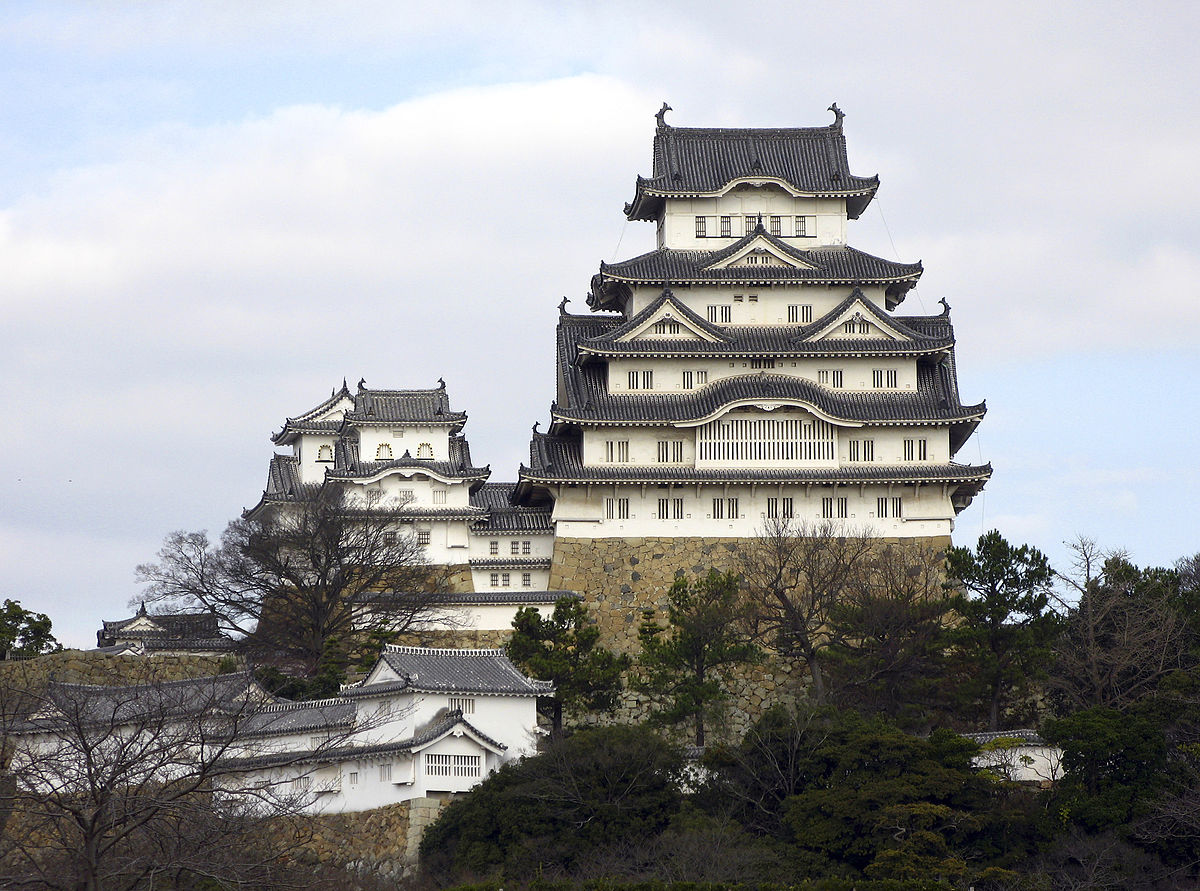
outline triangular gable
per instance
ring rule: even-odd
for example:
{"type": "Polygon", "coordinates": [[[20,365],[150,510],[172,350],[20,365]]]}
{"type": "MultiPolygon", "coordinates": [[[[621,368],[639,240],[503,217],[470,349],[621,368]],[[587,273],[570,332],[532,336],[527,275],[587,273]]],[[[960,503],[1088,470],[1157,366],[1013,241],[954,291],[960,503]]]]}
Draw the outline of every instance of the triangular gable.
{"type": "Polygon", "coordinates": [[[676,299],[669,290],[653,304],[641,313],[622,331],[614,332],[613,341],[626,342],[637,340],[702,340],[708,342],[718,342],[722,339],[709,329],[707,324],[676,299]]]}
{"type": "Polygon", "coordinates": [[[431,738],[412,746],[411,751],[416,754],[432,747],[448,737],[466,737],[474,742],[483,749],[497,755],[503,755],[505,747],[481,733],[468,722],[460,717],[458,721],[447,727],[441,732],[431,738]]]}
{"type": "Polygon", "coordinates": [[[884,339],[894,341],[908,341],[925,339],[919,333],[887,316],[881,309],[865,297],[862,291],[857,288],[835,308],[807,327],[797,342],[812,342],[839,339],[884,339]]]}
{"type": "Polygon", "coordinates": [[[121,626],[120,625],[119,632],[144,631],[165,633],[165,629],[145,615],[139,615],[121,626]]]}
{"type": "Polygon", "coordinates": [[[704,268],[710,270],[733,268],[789,268],[811,270],[819,268],[812,264],[805,262],[775,242],[763,230],[761,226],[741,246],[735,245],[732,252],[708,264],[704,268]]]}
{"type": "Polygon", "coordinates": [[[729,342],[733,339],[722,330],[700,316],[676,298],[670,288],[665,288],[661,295],[627,322],[604,335],[581,342],[580,346],[585,347],[590,343],[610,343],[649,339],[680,340],[701,340],[712,343],[729,342]],[[661,333],[655,333],[655,325],[668,322],[667,330],[661,333]],[[678,324],[678,333],[673,333],[672,322],[678,324]]]}

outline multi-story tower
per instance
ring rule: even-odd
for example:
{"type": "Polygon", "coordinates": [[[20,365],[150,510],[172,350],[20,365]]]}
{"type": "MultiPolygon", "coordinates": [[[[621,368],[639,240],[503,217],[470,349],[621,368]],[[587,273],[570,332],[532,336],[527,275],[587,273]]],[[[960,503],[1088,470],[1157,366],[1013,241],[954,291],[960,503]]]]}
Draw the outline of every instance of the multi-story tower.
{"type": "MultiPolygon", "coordinates": [[[[562,592],[546,592],[553,542],[548,510],[515,506],[510,502],[514,484],[486,483],[491,468],[473,466],[468,442],[462,433],[468,415],[451,409],[444,382],[435,389],[369,390],[362,381],[354,393],[344,384],[326,400],[298,416],[288,418],[272,439],[276,446],[291,446],[291,454],[274,454],[265,492],[249,515],[313,496],[321,486],[338,486],[354,503],[397,511],[401,522],[398,533],[411,533],[421,546],[427,563],[460,571],[462,593],[495,593],[483,603],[507,605],[549,601],[562,592]]],[[[498,627],[507,628],[511,615],[498,627]]]]}
{"type": "Polygon", "coordinates": [[[557,539],[751,537],[770,519],[833,520],[888,538],[947,536],[954,520],[989,478],[991,467],[957,464],[952,459],[984,415],[985,404],[964,405],[959,398],[948,304],[937,316],[894,315],[923,268],[876,257],[846,245],[846,227],[868,207],[880,181],[850,174],[840,110],[828,127],[785,129],[690,129],[665,124],[666,105],[658,116],[651,178],[639,178],[626,217],[656,224],[657,249],[622,262],[602,265],[590,284],[588,316],[559,312],[557,392],[548,433],[533,435],[530,465],[521,467],[515,500],[526,505],[552,505],[557,539]]]}

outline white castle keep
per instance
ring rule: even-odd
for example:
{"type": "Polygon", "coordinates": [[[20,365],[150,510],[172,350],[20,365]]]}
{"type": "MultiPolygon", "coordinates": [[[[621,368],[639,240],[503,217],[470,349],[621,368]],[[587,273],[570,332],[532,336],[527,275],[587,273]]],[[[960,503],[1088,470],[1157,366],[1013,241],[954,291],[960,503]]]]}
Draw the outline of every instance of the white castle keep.
{"type": "Polygon", "coordinates": [[[945,538],[992,470],[952,460],[985,414],[985,404],[964,405],[959,396],[949,305],[937,316],[912,316],[896,312],[923,272],[920,264],[883,260],[847,245],[847,226],[869,206],[880,180],[850,173],[841,110],[829,126],[785,129],[696,129],[667,125],[665,104],[657,116],[651,176],[638,178],[625,217],[656,225],[656,250],[600,268],[590,281],[587,314],[570,314],[561,303],[556,345],[557,388],[546,433],[534,429],[528,465],[519,467],[516,483],[489,483],[490,468],[475,466],[462,431],[468,416],[451,408],[444,384],[428,390],[341,389],[312,409],[288,420],[272,440],[292,453],[274,455],[263,499],[249,512],[307,496],[324,484],[344,487],[366,503],[403,505],[403,516],[433,564],[469,567],[472,591],[462,593],[487,627],[503,628],[516,605],[551,602],[560,592],[548,590],[557,540],[753,537],[769,519],[834,520],[888,539],[945,538]]]}

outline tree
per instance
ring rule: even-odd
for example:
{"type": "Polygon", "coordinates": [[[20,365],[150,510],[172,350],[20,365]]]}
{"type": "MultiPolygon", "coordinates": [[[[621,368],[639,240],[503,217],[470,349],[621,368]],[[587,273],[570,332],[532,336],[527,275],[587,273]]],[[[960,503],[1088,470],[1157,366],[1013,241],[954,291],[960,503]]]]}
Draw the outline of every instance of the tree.
{"type": "Polygon", "coordinates": [[[660,626],[654,619],[654,611],[645,610],[639,632],[642,650],[637,662],[642,673],[636,687],[665,702],[665,707],[655,717],[663,723],[676,724],[686,720],[693,721],[695,745],[704,746],[706,723],[716,706],[728,696],[727,690],[732,667],[759,660],[760,652],[746,637],[739,620],[740,576],[711,570],[707,576],[690,584],[685,578],[677,578],[668,595],[668,627],[660,626]]]}
{"type": "Polygon", "coordinates": [[[426,832],[420,846],[422,870],[444,887],[469,875],[496,875],[508,880],[526,879],[536,875],[569,873],[577,863],[600,848],[625,843],[643,845],[663,831],[681,803],[678,781],[682,763],[681,753],[644,727],[616,726],[582,731],[567,738],[553,741],[545,753],[505,766],[472,790],[471,795],[454,800],[426,832]]]}
{"type": "Polygon", "coordinates": [[[1011,546],[995,529],[979,537],[975,550],[951,546],[946,553],[947,582],[965,592],[953,605],[961,619],[952,636],[956,649],[970,669],[963,679],[962,700],[978,702],[987,713],[988,730],[997,731],[1004,713],[1016,703],[1028,700],[1045,675],[1054,638],[1059,630],[1059,618],[1050,605],[1055,574],[1044,554],[1029,545],[1011,546]]]}
{"type": "Polygon", "coordinates": [[[931,548],[910,544],[878,546],[865,558],[839,601],[829,607],[830,639],[827,661],[831,701],[840,707],[857,709],[867,714],[883,714],[907,729],[928,733],[931,726],[957,724],[949,695],[954,685],[946,655],[954,605],[943,589],[944,554],[931,548]]]}
{"type": "MultiPolygon", "coordinates": [[[[301,828],[292,821],[305,803],[283,786],[248,786],[238,781],[237,758],[255,753],[241,733],[255,724],[279,718],[266,707],[272,702],[246,672],[184,681],[162,681],[149,662],[135,674],[109,678],[120,685],[14,683],[12,674],[3,692],[16,708],[6,708],[5,748],[11,780],[0,789],[0,809],[9,819],[0,843],[0,885],[85,891],[150,887],[193,887],[207,879],[212,885],[245,884],[277,888],[295,879],[286,865],[301,828]],[[275,832],[262,832],[266,820],[276,821],[275,832]]],[[[340,731],[332,726],[327,745],[335,745],[340,731]]]]}
{"type": "Polygon", "coordinates": [[[52,624],[50,619],[44,614],[33,612],[22,607],[19,601],[6,599],[0,609],[0,660],[7,660],[17,658],[26,658],[62,649],[51,632],[52,624]]]}
{"type": "Polygon", "coordinates": [[[539,710],[550,719],[554,738],[563,736],[563,711],[579,708],[595,711],[610,711],[616,707],[623,687],[621,675],[630,665],[629,656],[615,654],[599,646],[600,629],[589,621],[587,607],[575,597],[565,596],[556,600],[551,617],[544,618],[535,607],[520,609],[513,620],[513,633],[505,648],[509,658],[535,678],[555,683],[555,695],[539,699],[539,710]]]}
{"type": "Polygon", "coordinates": [[[139,580],[147,584],[148,601],[168,610],[215,613],[225,630],[240,636],[247,649],[309,676],[322,673],[330,663],[344,660],[357,643],[385,640],[434,619],[445,620],[444,597],[413,535],[403,532],[404,507],[362,507],[331,487],[324,487],[313,496],[230,522],[216,546],[201,532],[175,532],[167,537],[155,563],[138,566],[139,580]]]}
{"type": "Polygon", "coordinates": [[[1195,666],[1198,629],[1185,611],[1191,594],[1182,591],[1176,570],[1155,568],[1139,569],[1121,552],[1104,553],[1091,540],[1079,539],[1071,545],[1075,556],[1072,574],[1059,576],[1079,598],[1065,613],[1062,632],[1054,642],[1053,667],[1047,684],[1062,713],[1096,707],[1123,710],[1155,692],[1162,681],[1178,671],[1195,666]]]}
{"type": "Polygon", "coordinates": [[[739,554],[739,569],[747,585],[748,617],[754,637],[768,643],[785,657],[799,659],[807,666],[812,682],[812,692],[816,702],[823,705],[828,700],[824,661],[831,643],[830,610],[841,599],[872,550],[872,541],[866,534],[847,531],[830,521],[813,524],[780,518],[770,518],[750,545],[739,554]]]}

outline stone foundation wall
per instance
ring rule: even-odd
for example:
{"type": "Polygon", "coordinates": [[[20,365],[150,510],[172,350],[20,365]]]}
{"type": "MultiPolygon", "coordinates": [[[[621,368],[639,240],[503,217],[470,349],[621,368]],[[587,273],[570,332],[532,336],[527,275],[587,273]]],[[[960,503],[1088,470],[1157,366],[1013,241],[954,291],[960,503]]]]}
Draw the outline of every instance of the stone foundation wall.
{"type": "Polygon", "coordinates": [[[502,648],[511,636],[511,629],[444,629],[440,630],[411,631],[400,635],[392,642],[398,645],[438,648],[477,649],[489,649],[502,648]]]}
{"type": "MultiPolygon", "coordinates": [[[[635,658],[640,651],[638,632],[644,608],[657,611],[660,623],[665,621],[669,590],[677,577],[705,575],[709,570],[730,571],[738,569],[738,553],[755,540],[745,538],[646,538],[556,539],[549,587],[580,592],[601,629],[602,645],[635,658]]],[[[809,682],[803,666],[769,655],[765,663],[738,671],[723,725],[713,728],[715,737],[738,738],[769,705],[800,695],[809,682]]],[[[651,705],[645,698],[627,691],[621,707],[612,717],[588,716],[587,723],[644,719],[651,705]]],[[[948,535],[906,539],[880,539],[880,543],[903,543],[943,549],[951,545],[948,535]]]]}
{"type": "Polygon", "coordinates": [[[0,685],[7,688],[20,687],[36,689],[50,679],[66,683],[109,685],[155,681],[170,681],[215,675],[225,670],[240,670],[241,666],[234,656],[177,655],[126,656],[75,650],[67,650],[30,659],[0,662],[0,685]]]}

